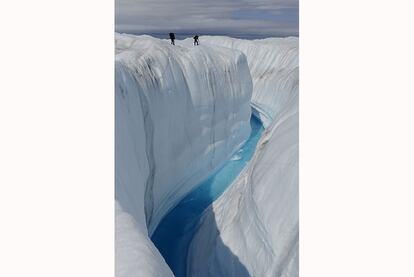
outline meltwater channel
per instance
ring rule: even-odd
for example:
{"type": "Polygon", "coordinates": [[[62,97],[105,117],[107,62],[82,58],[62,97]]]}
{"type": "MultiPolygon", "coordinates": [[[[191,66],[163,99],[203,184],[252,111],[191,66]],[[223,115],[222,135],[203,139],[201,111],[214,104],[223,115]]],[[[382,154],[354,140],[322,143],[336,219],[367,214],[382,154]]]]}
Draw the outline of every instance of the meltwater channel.
{"type": "Polygon", "coordinates": [[[201,183],[191,192],[180,201],[161,221],[151,238],[153,242],[164,258],[176,277],[186,277],[186,264],[189,245],[197,229],[200,218],[204,210],[215,200],[220,196],[239,174],[253,156],[257,144],[264,129],[260,121],[252,114],[250,122],[251,126],[251,134],[249,138],[241,148],[217,172],[201,183]]]}

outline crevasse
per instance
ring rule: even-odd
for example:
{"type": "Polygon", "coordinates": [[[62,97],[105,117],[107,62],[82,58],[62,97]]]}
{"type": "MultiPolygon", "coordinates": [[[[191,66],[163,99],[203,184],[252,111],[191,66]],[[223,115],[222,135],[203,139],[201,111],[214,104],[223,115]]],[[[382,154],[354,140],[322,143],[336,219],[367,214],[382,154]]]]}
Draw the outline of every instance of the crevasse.
{"type": "Polygon", "coordinates": [[[115,170],[116,226],[115,232],[116,276],[172,276],[171,272],[149,239],[160,220],[179,200],[229,158],[249,137],[250,127],[252,82],[246,59],[242,53],[219,47],[199,47],[171,46],[168,42],[145,36],[140,37],[116,34],[115,76],[115,170]]]}
{"type": "Polygon", "coordinates": [[[200,37],[201,46],[193,47],[190,40],[181,41],[174,47],[166,41],[146,36],[116,35],[115,78],[115,142],[116,146],[115,191],[116,196],[115,225],[116,276],[172,276],[172,273],[149,238],[164,215],[197,184],[232,156],[249,135],[250,105],[254,107],[257,114],[267,128],[258,145],[252,160],[227,191],[204,212],[199,228],[191,244],[187,258],[187,276],[297,276],[298,272],[298,87],[298,42],[296,38],[272,39],[253,41],[238,40],[224,37],[200,37]]]}

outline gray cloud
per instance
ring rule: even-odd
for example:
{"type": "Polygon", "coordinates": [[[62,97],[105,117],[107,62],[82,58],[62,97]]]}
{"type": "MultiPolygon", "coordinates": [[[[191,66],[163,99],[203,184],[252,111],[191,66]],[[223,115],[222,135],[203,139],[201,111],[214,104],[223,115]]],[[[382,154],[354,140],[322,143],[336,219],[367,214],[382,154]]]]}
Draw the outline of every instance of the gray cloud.
{"type": "Polygon", "coordinates": [[[251,35],[264,36],[275,36],[298,35],[298,0],[186,0],[116,0],[115,28],[117,32],[123,32],[139,34],[167,33],[171,31],[179,33],[222,34],[237,36],[251,35]]]}

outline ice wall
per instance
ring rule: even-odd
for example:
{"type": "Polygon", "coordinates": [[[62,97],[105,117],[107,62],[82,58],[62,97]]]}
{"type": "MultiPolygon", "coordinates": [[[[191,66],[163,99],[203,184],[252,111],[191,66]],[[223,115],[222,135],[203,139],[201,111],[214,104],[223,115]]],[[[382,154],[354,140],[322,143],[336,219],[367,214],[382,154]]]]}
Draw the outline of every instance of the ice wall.
{"type": "Polygon", "coordinates": [[[240,52],[221,47],[204,45],[199,47],[173,46],[167,41],[155,39],[147,36],[133,36],[116,34],[115,77],[115,193],[116,200],[115,215],[115,262],[116,276],[172,276],[171,272],[148,237],[154,230],[160,220],[183,196],[233,154],[248,137],[250,132],[250,102],[252,90],[252,81],[245,56],[240,52]]]}
{"type": "Polygon", "coordinates": [[[267,123],[267,128],[258,144],[254,157],[228,190],[204,212],[200,227],[191,244],[187,260],[187,276],[241,277],[246,276],[259,277],[298,276],[298,239],[299,234],[298,217],[298,104],[298,79],[297,40],[292,38],[284,39],[269,39],[262,41],[246,41],[227,38],[201,37],[200,42],[217,43],[240,49],[247,55],[254,84],[253,102],[255,106],[267,123]],[[264,84],[265,79],[270,84],[264,84]]]}
{"type": "Polygon", "coordinates": [[[266,128],[271,123],[282,109],[298,94],[299,84],[299,57],[298,52],[299,42],[297,37],[281,38],[270,38],[259,40],[244,40],[227,37],[217,36],[202,36],[200,39],[201,44],[210,44],[217,45],[239,50],[246,55],[250,70],[253,82],[253,94],[251,104],[255,109],[266,128]]]}

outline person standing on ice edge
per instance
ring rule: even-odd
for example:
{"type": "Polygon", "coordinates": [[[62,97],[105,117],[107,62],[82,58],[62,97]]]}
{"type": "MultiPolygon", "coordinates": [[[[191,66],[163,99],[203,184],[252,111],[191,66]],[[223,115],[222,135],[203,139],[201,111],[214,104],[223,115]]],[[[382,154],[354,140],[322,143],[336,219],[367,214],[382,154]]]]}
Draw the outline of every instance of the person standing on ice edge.
{"type": "Polygon", "coordinates": [[[175,34],[173,33],[169,33],[169,36],[171,40],[171,44],[174,45],[175,45],[175,41],[174,43],[175,38],[175,34]]]}
{"type": "Polygon", "coordinates": [[[199,45],[199,36],[197,35],[193,37],[194,41],[194,45],[199,45]]]}

